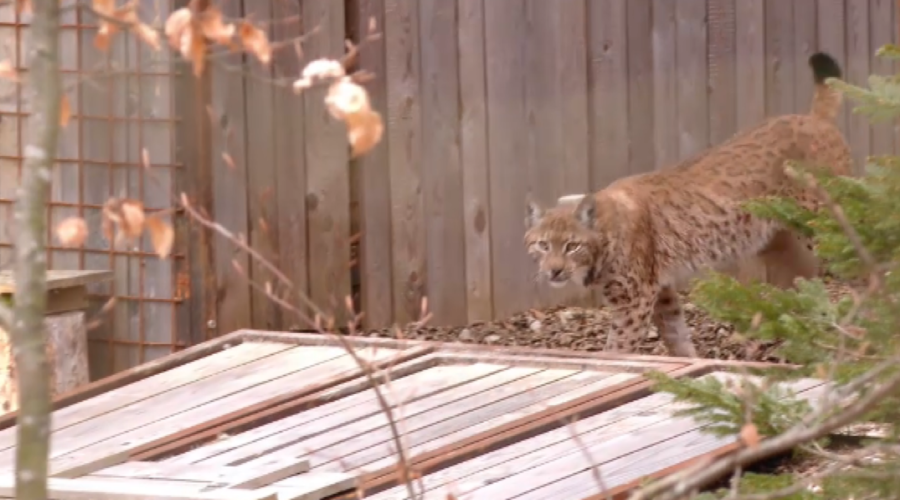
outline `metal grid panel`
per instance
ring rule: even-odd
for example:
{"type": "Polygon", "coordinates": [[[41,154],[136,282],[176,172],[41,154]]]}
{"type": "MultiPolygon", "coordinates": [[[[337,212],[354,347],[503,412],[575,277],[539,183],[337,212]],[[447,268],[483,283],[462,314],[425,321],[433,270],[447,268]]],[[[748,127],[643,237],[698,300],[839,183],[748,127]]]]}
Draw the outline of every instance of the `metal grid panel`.
{"type": "MultiPolygon", "coordinates": [[[[49,208],[48,243],[48,268],[53,269],[113,269],[115,280],[91,287],[91,316],[113,295],[117,300],[114,309],[89,335],[92,379],[108,375],[170,353],[184,346],[178,340],[180,324],[183,330],[187,324],[183,293],[187,267],[182,234],[178,234],[171,259],[157,259],[147,236],[133,247],[114,250],[100,231],[102,207],[109,197],[127,197],[142,201],[148,213],[174,207],[183,170],[176,160],[176,128],[178,123],[174,108],[174,77],[170,52],[166,49],[156,52],[129,34],[118,33],[106,53],[93,46],[98,19],[86,8],[75,8],[76,0],[65,0],[61,35],[61,62],[66,93],[71,106],[72,120],[61,132],[57,163],[53,171],[49,208]],[[91,233],[83,249],[62,249],[53,235],[53,226],[72,214],[85,218],[91,233]],[[146,148],[151,167],[142,166],[142,151],[146,148]]],[[[9,97],[0,101],[0,266],[11,267],[11,241],[8,229],[19,174],[29,108],[20,88],[5,84],[0,95],[9,97]]],[[[0,59],[13,59],[21,72],[27,74],[29,16],[18,16],[11,5],[0,6],[0,59]]],[[[160,27],[174,6],[171,0],[148,0],[139,3],[141,20],[160,27]]]]}

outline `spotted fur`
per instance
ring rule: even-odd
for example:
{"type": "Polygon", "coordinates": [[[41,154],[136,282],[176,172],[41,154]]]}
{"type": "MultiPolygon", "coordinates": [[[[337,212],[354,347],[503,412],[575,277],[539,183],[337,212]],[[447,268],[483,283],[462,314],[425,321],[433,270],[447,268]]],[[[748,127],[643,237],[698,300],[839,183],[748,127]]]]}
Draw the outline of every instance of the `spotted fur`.
{"type": "Polygon", "coordinates": [[[841,77],[839,65],[828,54],[818,53],[809,58],[816,86],[810,113],[773,117],[692,158],[669,168],[619,179],[600,191],[584,197],[577,206],[561,205],[545,210],[529,201],[524,243],[537,264],[539,277],[557,288],[568,283],[597,287],[613,319],[606,350],[617,350],[623,340],[630,348],[653,323],[671,355],[696,357],[696,353],[677,293],[703,270],[734,271],[735,267],[751,259],[759,259],[769,267],[768,281],[779,286],[791,286],[797,276],[810,277],[818,273],[818,264],[809,241],[779,223],[750,215],[739,206],[744,200],[769,195],[787,196],[812,209],[818,208],[814,196],[784,174],[784,161],[795,160],[828,169],[839,175],[849,175],[852,165],[849,146],[833,121],[841,104],[841,95],[823,84],[828,77],[841,77]]]}

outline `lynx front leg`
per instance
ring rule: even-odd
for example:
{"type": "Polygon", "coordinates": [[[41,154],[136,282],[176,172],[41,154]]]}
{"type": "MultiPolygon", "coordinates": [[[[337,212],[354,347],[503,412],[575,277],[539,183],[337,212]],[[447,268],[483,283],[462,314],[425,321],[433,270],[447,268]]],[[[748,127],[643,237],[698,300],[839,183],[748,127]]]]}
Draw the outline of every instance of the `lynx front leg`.
{"type": "Polygon", "coordinates": [[[673,287],[663,287],[656,299],[652,319],[670,355],[680,357],[698,357],[691,337],[692,333],[684,317],[679,297],[673,287]]]}

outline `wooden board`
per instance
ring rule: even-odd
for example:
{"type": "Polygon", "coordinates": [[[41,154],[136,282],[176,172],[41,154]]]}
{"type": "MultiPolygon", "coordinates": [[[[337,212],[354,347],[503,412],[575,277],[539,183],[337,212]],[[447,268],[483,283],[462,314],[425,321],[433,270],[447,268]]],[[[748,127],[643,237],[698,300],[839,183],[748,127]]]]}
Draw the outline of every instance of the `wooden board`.
{"type": "MultiPolygon", "coordinates": [[[[47,275],[46,284],[47,290],[52,290],[94,284],[112,279],[113,273],[109,271],[97,270],[99,271],[85,270],[48,270],[47,275]]],[[[9,270],[0,270],[0,294],[15,293],[15,285],[13,277],[13,271],[9,270]]]]}

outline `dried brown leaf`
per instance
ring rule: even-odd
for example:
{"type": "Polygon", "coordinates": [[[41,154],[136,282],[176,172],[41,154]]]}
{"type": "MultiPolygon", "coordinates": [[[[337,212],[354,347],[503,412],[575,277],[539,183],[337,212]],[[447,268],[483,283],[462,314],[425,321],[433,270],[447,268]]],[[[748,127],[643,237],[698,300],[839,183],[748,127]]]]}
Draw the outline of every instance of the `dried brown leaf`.
{"type": "Polygon", "coordinates": [[[143,231],[146,218],[145,216],[143,204],[141,201],[130,199],[122,200],[121,207],[122,221],[121,229],[128,238],[138,238],[143,231]]]}
{"type": "Polygon", "coordinates": [[[326,106],[330,114],[335,118],[341,120],[346,120],[349,115],[364,113],[370,111],[370,106],[368,94],[364,88],[354,82],[349,77],[344,77],[331,84],[325,99],[326,106]]]}
{"type": "Polygon", "coordinates": [[[164,28],[164,33],[168,38],[169,44],[173,49],[182,50],[184,36],[190,36],[190,30],[188,29],[191,23],[192,17],[191,9],[187,7],[183,7],[171,13],[167,19],[164,28]]]}
{"type": "Polygon", "coordinates": [[[746,423],[741,429],[740,434],[740,438],[748,448],[755,448],[760,443],[760,438],[757,427],[752,423],[746,423]]]}
{"type": "Polygon", "coordinates": [[[151,238],[151,242],[157,255],[162,259],[166,259],[170,254],[173,247],[174,239],[174,231],[171,225],[164,221],[156,215],[152,215],[146,218],[146,227],[151,238]]]}
{"type": "Polygon", "coordinates": [[[16,9],[17,13],[22,14],[28,14],[32,12],[32,4],[31,0],[16,0],[16,9]]]}
{"type": "Polygon", "coordinates": [[[379,143],[383,135],[384,128],[381,116],[377,111],[370,111],[360,115],[356,115],[347,120],[348,130],[348,139],[351,145],[351,157],[356,158],[368,152],[379,143]]]}
{"type": "Polygon", "coordinates": [[[266,32],[246,21],[242,21],[239,28],[239,37],[245,50],[255,56],[258,60],[264,64],[268,64],[271,60],[272,50],[268,40],[266,32]]]}
{"type": "Polygon", "coordinates": [[[20,81],[18,72],[11,61],[7,59],[7,60],[0,61],[0,79],[8,80],[16,82],[20,81]]]}
{"type": "Polygon", "coordinates": [[[66,93],[61,94],[60,108],[59,123],[62,128],[66,127],[70,121],[71,115],[71,105],[66,93]]]}
{"type": "Polygon", "coordinates": [[[83,245],[88,235],[88,228],[86,223],[82,217],[73,216],[65,219],[58,224],[56,228],[56,235],[63,247],[79,247],[83,245]]]}
{"type": "Polygon", "coordinates": [[[222,153],[222,158],[226,165],[231,171],[236,170],[236,166],[233,159],[229,153],[225,152],[222,153]]]}
{"type": "Polygon", "coordinates": [[[230,46],[234,35],[236,31],[234,24],[223,22],[223,16],[221,11],[215,6],[209,6],[203,13],[200,20],[200,28],[204,36],[216,43],[223,45],[230,46]]]}

